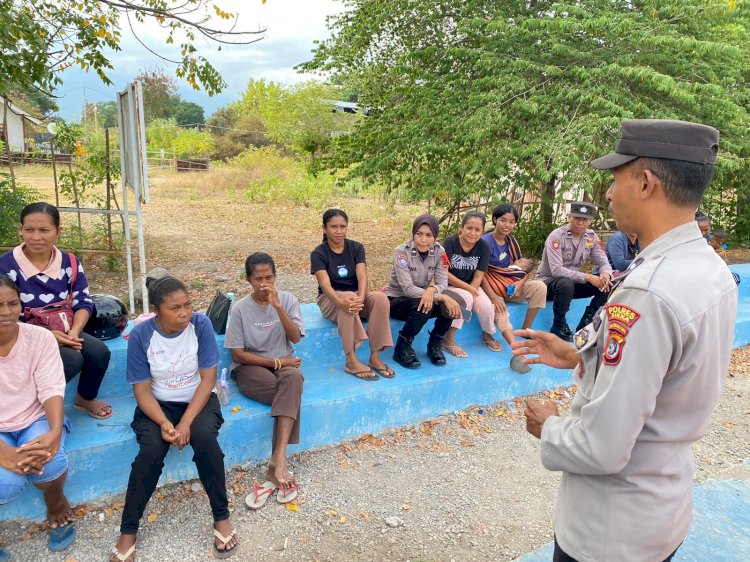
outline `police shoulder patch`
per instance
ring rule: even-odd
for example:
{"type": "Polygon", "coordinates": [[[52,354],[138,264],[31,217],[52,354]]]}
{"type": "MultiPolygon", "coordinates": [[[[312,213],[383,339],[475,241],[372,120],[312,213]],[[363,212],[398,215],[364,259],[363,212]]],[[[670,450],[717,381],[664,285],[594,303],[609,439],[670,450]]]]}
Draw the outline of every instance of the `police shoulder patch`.
{"type": "Polygon", "coordinates": [[[442,260],[442,264],[445,269],[449,269],[450,265],[450,261],[445,251],[444,250],[441,256],[442,260]]]}
{"type": "Polygon", "coordinates": [[[640,317],[639,313],[627,306],[619,304],[613,304],[605,307],[608,321],[608,334],[602,359],[602,362],[606,365],[617,365],[621,360],[623,351],[629,331],[640,317]]]}
{"type": "Polygon", "coordinates": [[[552,248],[557,250],[558,249],[560,248],[560,243],[558,240],[554,240],[553,242],[552,240],[552,248]]]}
{"type": "Polygon", "coordinates": [[[625,325],[627,328],[631,328],[636,322],[640,318],[640,314],[628,306],[618,304],[607,305],[605,309],[608,319],[610,323],[617,323],[625,325]]]}
{"type": "Polygon", "coordinates": [[[404,253],[398,253],[396,261],[398,266],[403,269],[407,268],[408,264],[408,256],[404,253]]]}

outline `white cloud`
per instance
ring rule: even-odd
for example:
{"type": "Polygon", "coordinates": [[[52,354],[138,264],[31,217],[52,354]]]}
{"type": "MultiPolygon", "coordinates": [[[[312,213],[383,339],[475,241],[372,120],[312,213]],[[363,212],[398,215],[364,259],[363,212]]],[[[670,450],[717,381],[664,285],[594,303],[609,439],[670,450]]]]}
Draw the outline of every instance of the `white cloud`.
{"type": "MultiPolygon", "coordinates": [[[[195,44],[201,54],[215,66],[227,83],[227,88],[220,94],[212,98],[203,92],[195,92],[189,85],[177,78],[180,96],[205,107],[207,115],[237,98],[250,78],[271,80],[289,84],[309,79],[310,75],[298,74],[293,67],[310,59],[315,40],[322,40],[331,35],[326,26],[326,18],[343,10],[343,4],[337,0],[269,0],[264,4],[259,0],[236,1],[218,0],[217,4],[225,10],[237,12],[239,19],[237,29],[250,30],[266,29],[263,40],[249,45],[223,45],[220,52],[217,45],[208,42],[201,37],[197,38],[195,44]]],[[[85,93],[88,101],[111,99],[141,70],[147,68],[162,67],[169,75],[173,75],[175,65],[167,63],[150,53],[132,36],[127,21],[122,19],[122,51],[108,54],[115,70],[109,74],[114,83],[112,87],[105,86],[94,73],[88,73],[72,68],[63,74],[64,84],[59,91],[65,96],[59,100],[60,114],[67,119],[75,119],[80,115],[85,93]]],[[[151,21],[141,24],[130,18],[139,37],[149,48],[166,57],[178,58],[179,47],[165,45],[166,33],[156,22],[151,21]]]]}

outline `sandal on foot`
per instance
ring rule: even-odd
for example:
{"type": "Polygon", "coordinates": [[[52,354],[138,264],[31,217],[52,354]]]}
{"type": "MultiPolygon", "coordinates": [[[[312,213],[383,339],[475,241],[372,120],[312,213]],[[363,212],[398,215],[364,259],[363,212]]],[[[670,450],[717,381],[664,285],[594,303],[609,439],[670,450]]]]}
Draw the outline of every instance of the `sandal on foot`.
{"type": "MultiPolygon", "coordinates": [[[[113,555],[118,561],[123,562],[128,561],[135,551],[135,544],[133,544],[124,554],[119,552],[119,551],[116,547],[112,547],[110,561],[113,555]]],[[[135,558],[133,557],[131,562],[135,562],[135,558]]]]}
{"type": "Polygon", "coordinates": [[[11,554],[7,551],[3,549],[0,549],[0,562],[9,562],[11,559],[11,554]]]}
{"type": "Polygon", "coordinates": [[[457,344],[446,345],[442,345],[442,349],[446,351],[450,354],[456,357],[461,358],[465,358],[469,357],[468,353],[462,348],[457,344]]]}
{"type": "Polygon", "coordinates": [[[369,363],[368,365],[371,369],[379,375],[384,378],[391,379],[395,377],[395,371],[390,367],[387,364],[383,363],[384,366],[382,368],[378,368],[369,363]]]}
{"type": "Polygon", "coordinates": [[[48,548],[54,552],[65,550],[75,541],[76,536],[76,532],[72,522],[68,522],[66,525],[49,530],[48,543],[48,548]]]}
{"type": "Polygon", "coordinates": [[[245,502],[248,507],[255,510],[261,509],[266,503],[268,499],[277,489],[276,485],[272,481],[267,481],[259,486],[257,485],[253,487],[253,491],[246,497],[245,502]]]}
{"type": "Polygon", "coordinates": [[[291,487],[285,489],[280,487],[276,496],[277,502],[282,503],[288,503],[296,499],[298,494],[299,483],[293,483],[291,487]]]}
{"type": "Polygon", "coordinates": [[[236,535],[236,529],[233,529],[227,537],[223,536],[218,530],[214,529],[214,536],[221,542],[224,549],[219,549],[215,542],[213,544],[213,553],[216,558],[223,559],[231,557],[236,551],[239,545],[238,541],[233,547],[227,549],[226,546],[236,535]]]}
{"type": "Polygon", "coordinates": [[[101,420],[110,418],[112,415],[112,410],[110,405],[104,402],[95,400],[91,402],[88,407],[83,406],[78,404],[74,404],[74,408],[79,411],[83,412],[93,418],[101,420]],[[109,408],[108,412],[104,414],[100,413],[105,410],[109,408]]]}
{"type": "Polygon", "coordinates": [[[345,368],[344,372],[357,378],[361,380],[372,381],[379,380],[379,377],[370,370],[354,371],[345,368]],[[369,375],[370,376],[364,376],[369,375]]]}
{"type": "Polygon", "coordinates": [[[500,352],[502,349],[502,345],[498,341],[493,338],[488,340],[483,339],[482,342],[485,345],[492,351],[495,352],[500,352]]]}

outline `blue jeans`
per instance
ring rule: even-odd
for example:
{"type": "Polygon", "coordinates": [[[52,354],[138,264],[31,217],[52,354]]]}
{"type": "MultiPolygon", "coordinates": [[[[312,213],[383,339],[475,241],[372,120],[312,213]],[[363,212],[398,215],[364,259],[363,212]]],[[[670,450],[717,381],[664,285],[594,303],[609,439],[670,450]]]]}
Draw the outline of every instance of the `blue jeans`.
{"type": "MultiPolygon", "coordinates": [[[[0,505],[6,504],[18,498],[27,486],[29,479],[35,484],[41,484],[53,481],[63,475],[68,468],[68,459],[65,453],[65,440],[70,431],[70,422],[66,415],[64,421],[60,447],[56,455],[44,466],[42,474],[21,475],[4,468],[0,467],[0,505]]],[[[35,438],[50,431],[49,425],[46,416],[42,416],[28,427],[18,431],[4,433],[0,432],[0,439],[6,444],[15,448],[31,441],[35,438]]]]}

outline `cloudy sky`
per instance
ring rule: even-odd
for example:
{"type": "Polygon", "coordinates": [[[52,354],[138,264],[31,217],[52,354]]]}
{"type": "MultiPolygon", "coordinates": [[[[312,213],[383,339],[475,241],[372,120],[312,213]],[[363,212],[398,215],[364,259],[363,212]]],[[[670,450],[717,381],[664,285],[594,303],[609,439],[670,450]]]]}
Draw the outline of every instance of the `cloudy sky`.
{"type": "MultiPolygon", "coordinates": [[[[94,73],[87,73],[75,67],[63,72],[64,85],[57,91],[60,116],[67,120],[79,120],[85,99],[89,102],[115,100],[116,92],[123,89],[142,69],[160,67],[170,76],[175,77],[182,98],[203,106],[207,116],[217,109],[238,98],[250,78],[271,80],[289,84],[312,78],[294,71],[294,66],[310,59],[314,41],[327,38],[330,34],[326,26],[326,16],[338,13],[344,8],[339,0],[267,0],[264,5],[260,0],[225,1],[216,2],[224,9],[237,12],[240,18],[238,29],[255,30],[266,28],[263,40],[247,46],[223,46],[219,53],[217,45],[208,43],[202,38],[197,38],[196,47],[221,73],[229,86],[220,94],[211,98],[203,92],[197,92],[174,74],[175,65],[163,61],[150,53],[136,41],[128,29],[126,19],[121,21],[123,35],[120,53],[107,53],[115,69],[109,74],[114,86],[105,86],[94,73]]],[[[140,39],[153,50],[166,56],[170,55],[171,48],[164,44],[164,31],[154,24],[139,24],[133,20],[134,27],[140,39]]]]}

